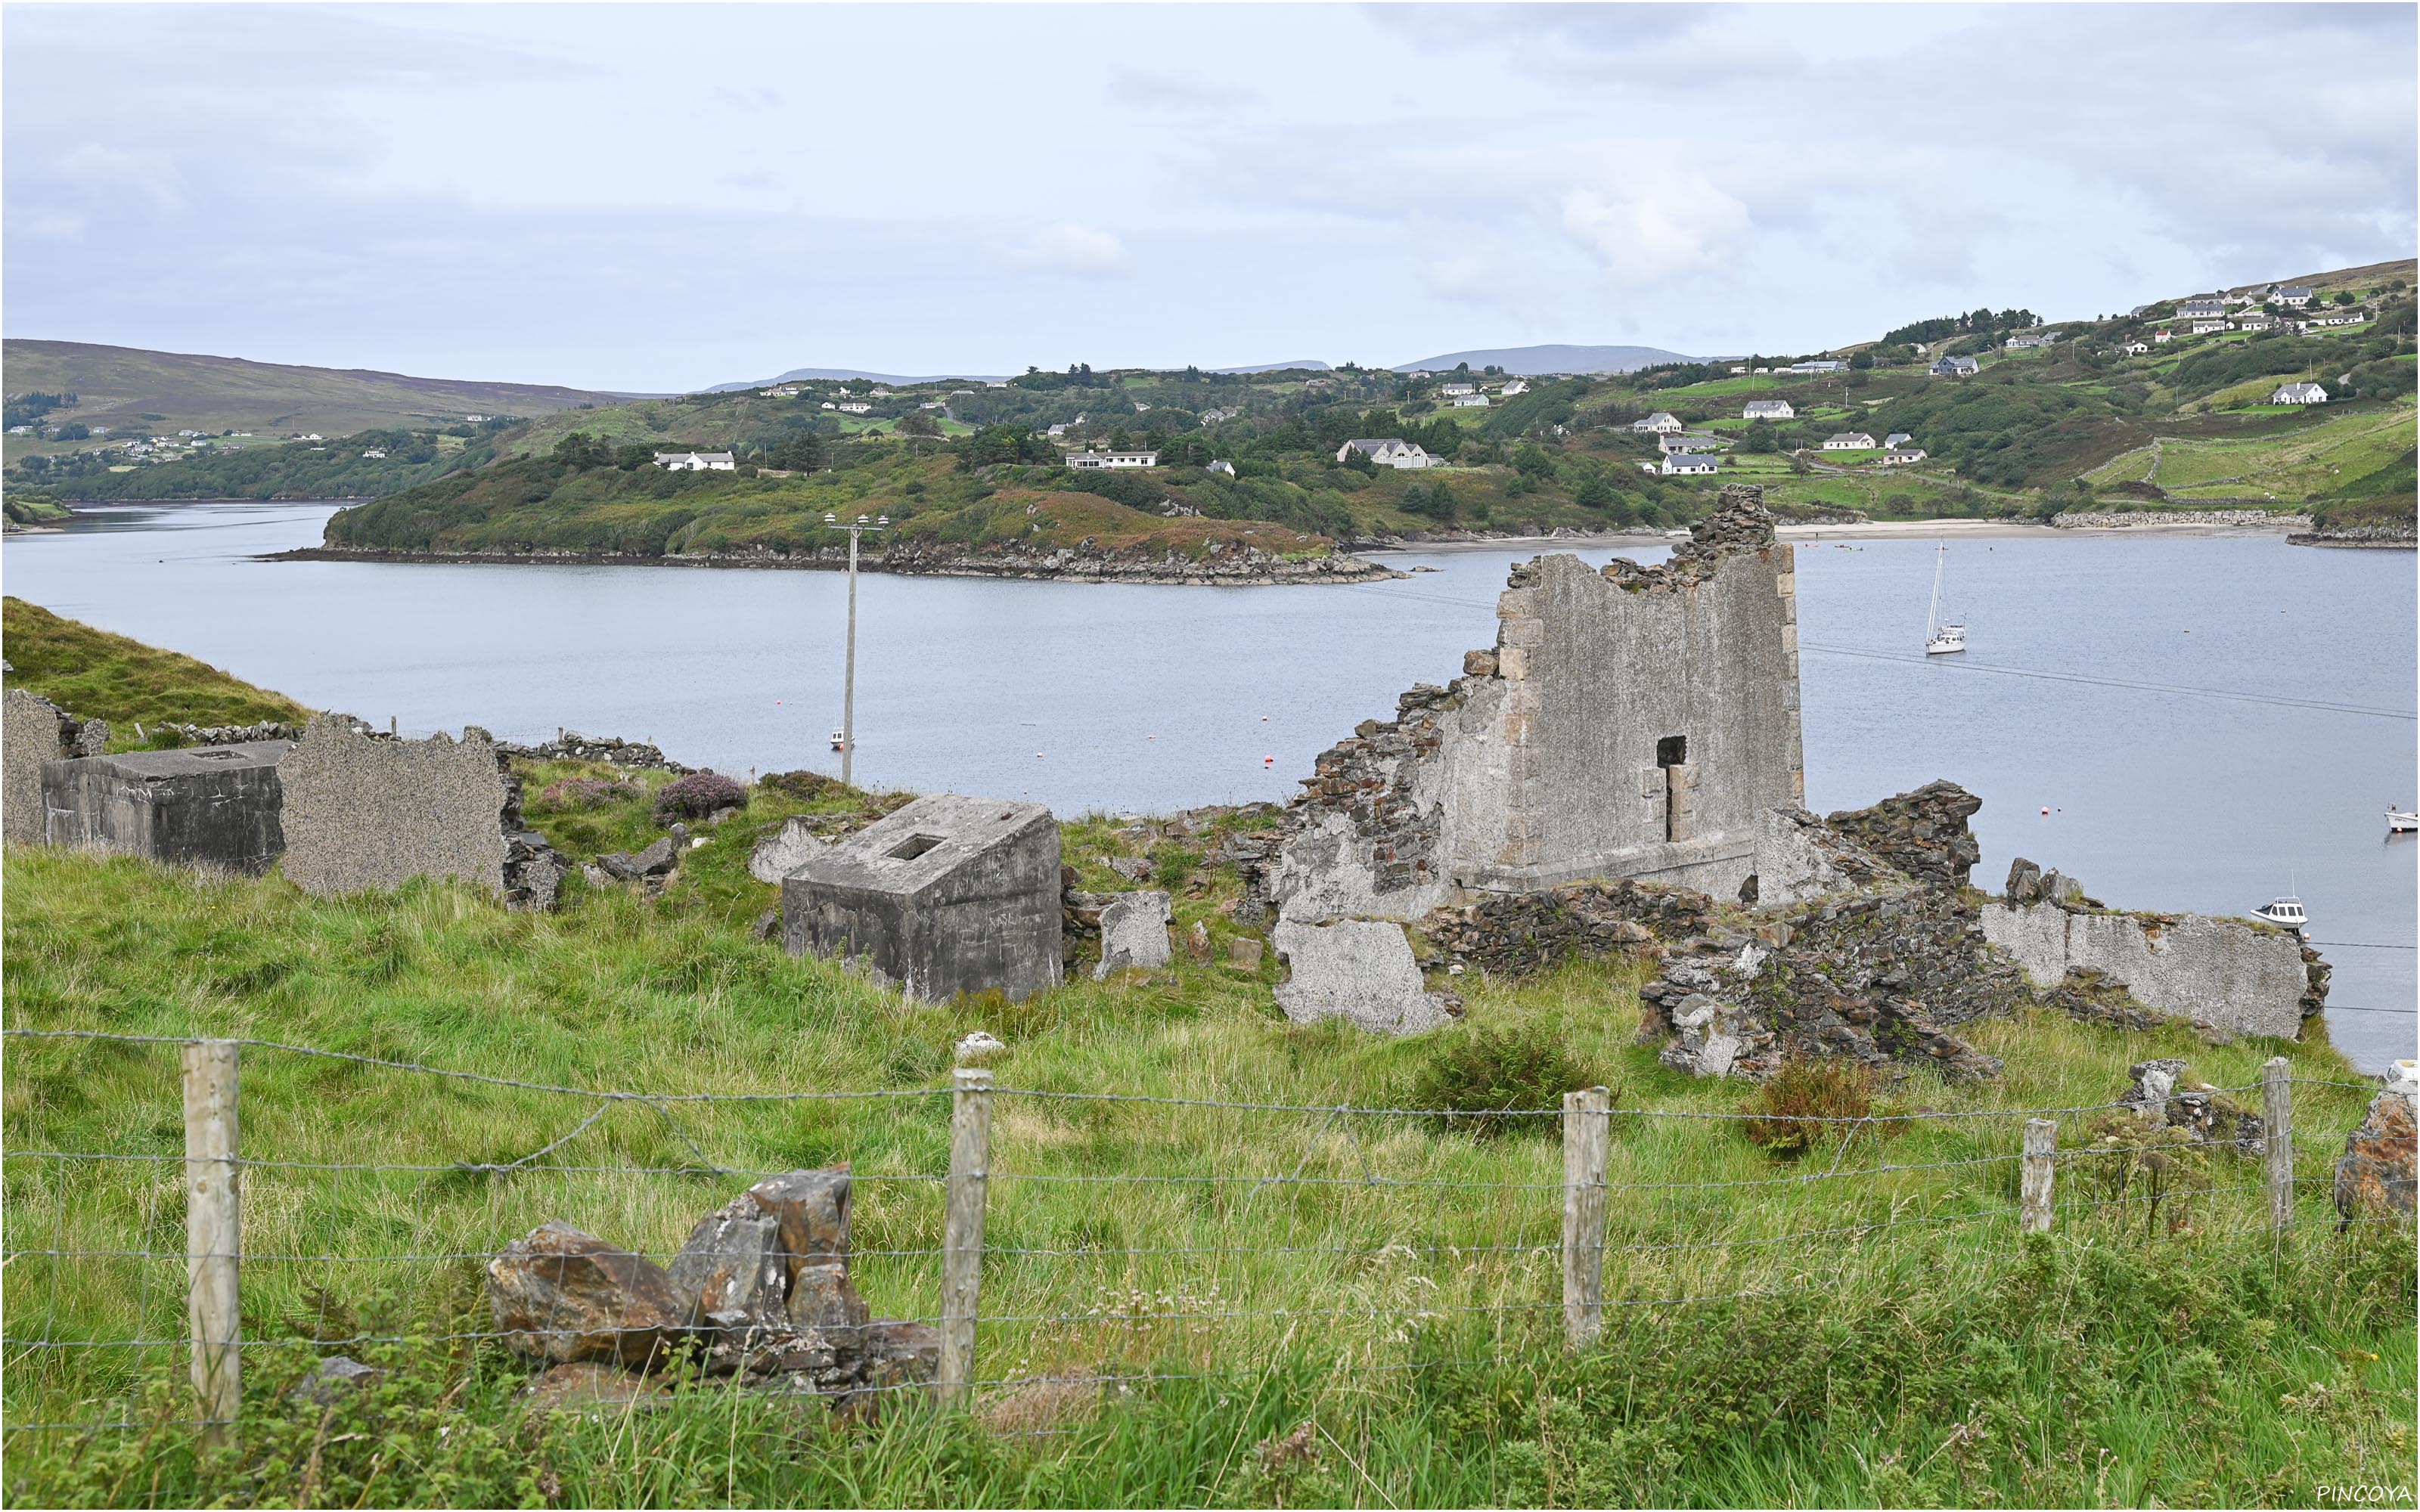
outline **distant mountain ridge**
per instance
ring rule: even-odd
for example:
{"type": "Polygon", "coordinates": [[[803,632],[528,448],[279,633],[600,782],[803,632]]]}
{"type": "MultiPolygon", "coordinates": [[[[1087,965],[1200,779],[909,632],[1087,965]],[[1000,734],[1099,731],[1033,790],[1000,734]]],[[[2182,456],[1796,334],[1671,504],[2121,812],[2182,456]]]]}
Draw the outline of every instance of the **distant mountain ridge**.
{"type": "Polygon", "coordinates": [[[860,380],[906,386],[916,384],[947,381],[985,382],[1004,381],[1009,375],[986,375],[961,373],[912,376],[876,373],[860,369],[808,367],[790,370],[766,380],[717,384],[699,392],[713,393],[738,392],[795,381],[860,380]]]}
{"type": "Polygon", "coordinates": [[[1652,347],[1541,345],[1528,347],[1462,351],[1395,364],[1393,372],[1450,370],[1466,362],[1473,370],[1495,366],[1515,375],[1625,373],[1662,363],[1698,361],[1686,355],[1652,347]]]}
{"type": "Polygon", "coordinates": [[[1206,370],[1219,375],[1250,375],[1293,370],[1320,371],[1333,371],[1333,365],[1324,361],[1307,359],[1249,365],[1219,367],[1206,370]]]}
{"type": "Polygon", "coordinates": [[[345,434],[376,427],[459,421],[471,413],[532,416],[595,404],[612,405],[638,395],[517,383],[427,378],[373,370],[346,370],[64,341],[8,338],[0,347],[7,392],[74,393],[80,402],[58,416],[91,424],[222,430],[236,428],[345,434]]]}

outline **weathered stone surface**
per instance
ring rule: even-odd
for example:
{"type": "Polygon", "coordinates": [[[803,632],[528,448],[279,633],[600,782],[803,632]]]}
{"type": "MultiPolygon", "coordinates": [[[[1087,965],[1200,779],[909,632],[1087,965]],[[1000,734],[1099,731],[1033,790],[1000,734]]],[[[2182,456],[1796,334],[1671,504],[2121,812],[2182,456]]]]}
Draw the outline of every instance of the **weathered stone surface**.
{"type": "Polygon", "coordinates": [[[1492,975],[1517,976],[1544,970],[1567,959],[1603,959],[1638,950],[1655,942],[1682,942],[1701,933],[1711,925],[1713,900],[1692,889],[1652,883],[1619,881],[1570,885],[1536,893],[1483,893],[1471,903],[1435,910],[1419,920],[1418,929],[1459,969],[1478,968],[1492,975]]]}
{"type": "Polygon", "coordinates": [[[1261,939],[1249,936],[1237,936],[1230,939],[1230,964],[1237,969],[1249,972],[1256,972],[1261,968],[1264,956],[1264,946],[1261,939]]]}
{"type": "Polygon", "coordinates": [[[898,1319],[876,1319],[864,1330],[862,1350],[864,1384],[875,1390],[929,1383],[938,1377],[940,1347],[940,1332],[931,1325],[898,1319]]]}
{"type": "Polygon", "coordinates": [[[2164,1057],[2130,1066],[2131,1088],[2118,1100],[2120,1104],[2135,1111],[2149,1126],[2172,1128],[2187,1132],[2195,1143],[2228,1145],[2246,1154],[2264,1151],[2266,1135],[2263,1119],[2216,1088],[2191,1076],[2187,1061],[2178,1057],[2164,1057]]]}
{"type": "Polygon", "coordinates": [[[1546,556],[1514,568],[1498,608],[1498,642],[1449,687],[1418,686],[1403,696],[1392,722],[1370,721],[1324,755],[1290,810],[1280,857],[1265,884],[1283,918],[1301,921],[1361,916],[1412,920],[1451,901],[1458,887],[1526,892],[1591,877],[1644,877],[1730,894],[1751,872],[1758,814],[1803,799],[1793,565],[1754,488],[1734,487],[1667,564],[1646,569],[1620,560],[1597,573],[1573,556],[1546,556]]]}
{"type": "Polygon", "coordinates": [[[1099,912],[1102,956],[1093,974],[1097,981],[1124,969],[1153,969],[1168,964],[1171,958],[1168,929],[1173,919],[1169,894],[1155,890],[1118,895],[1099,912]]]}
{"type": "Polygon", "coordinates": [[[1290,1018],[1304,1024],[1339,1016],[1373,1032],[1399,1034],[1422,1032],[1451,1021],[1453,1004],[1446,995],[1428,993],[1402,925],[1383,920],[1344,920],[1322,926],[1280,919],[1274,939],[1276,951],[1290,969],[1290,977],[1276,988],[1277,1000],[1290,1018]]]}
{"type": "Polygon", "coordinates": [[[834,955],[916,997],[931,1000],[995,989],[1015,1000],[1057,983],[1062,973],[1062,872],[1058,825],[1044,806],[953,795],[921,798],[808,859],[783,880],[783,945],[792,953],[834,955]]]}
{"type": "Polygon", "coordinates": [[[44,834],[43,767],[70,753],[71,721],[55,705],[21,688],[9,688],[0,695],[0,832],[13,843],[41,843],[44,834]]]}
{"type": "Polygon", "coordinates": [[[289,1399],[322,1407],[331,1406],[362,1385],[373,1383],[384,1375],[384,1371],[340,1354],[318,1361],[287,1394],[289,1399]]]}
{"type": "Polygon", "coordinates": [[[1761,911],[1784,910],[1821,896],[1856,891],[1873,886],[1904,885],[1907,877],[1804,809],[1793,805],[1767,810],[1758,817],[1754,856],[1755,897],[1745,900],[1761,911]]]}
{"type": "Polygon", "coordinates": [[[961,1038],[953,1048],[955,1063],[962,1065],[982,1065],[1006,1052],[1006,1043],[986,1031],[976,1030],[961,1038]]]}
{"type": "Polygon", "coordinates": [[[213,866],[254,874],[268,870],[283,849],[279,761],[290,748],[282,741],[212,748],[88,756],[52,761],[42,770],[43,835],[47,843],[135,856],[160,863],[213,866]]]}
{"type": "Polygon", "coordinates": [[[1728,1076],[1745,1046],[1746,1012],[1737,1005],[1698,992],[1679,999],[1668,1011],[1675,1032],[1673,1040],[1658,1055],[1663,1064],[1701,1078],[1728,1076]]]}
{"type": "Polygon", "coordinates": [[[1986,903],[1980,911],[1984,937],[2015,959],[2035,987],[2055,988],[2073,972],[2091,972],[2120,984],[2143,1006],[2162,1014],[2202,1020],[2231,1032],[2293,1038],[2324,997],[2326,977],[2310,969],[2317,958],[2290,933],[2206,916],[2130,914],[2091,908],[2074,881],[2053,872],[2011,876],[2024,895],[2040,901],[2014,903],[1986,903]]]}
{"type": "Polygon", "coordinates": [[[560,1222],[549,1222],[510,1245],[488,1266],[488,1290],[499,1331],[510,1350],[525,1358],[553,1362],[611,1361],[641,1368],[653,1367],[691,1327],[695,1314],[664,1270],[645,1258],[560,1222]]]}
{"type": "Polygon", "coordinates": [[[746,1194],[777,1226],[780,1247],[787,1265],[785,1315],[792,1325],[852,1334],[865,1325],[870,1312],[848,1277],[850,1180],[847,1166],[788,1172],[758,1182],[746,1194]]]}
{"type": "Polygon", "coordinates": [[[540,1414],[562,1411],[592,1414],[660,1405],[671,1398],[666,1383],[597,1362],[557,1364],[538,1378],[526,1391],[527,1411],[540,1414]]]}
{"type": "Polygon", "coordinates": [[[569,860],[551,846],[540,833],[531,830],[514,830],[506,833],[505,897],[508,906],[551,912],[558,903],[561,883],[572,872],[569,860]]]}
{"type": "Polygon", "coordinates": [[[422,742],[375,736],[339,716],[318,716],[278,764],[286,850],[282,870],[287,878],[304,890],[323,897],[396,887],[415,876],[458,877],[501,894],[505,891],[506,828],[520,829],[517,800],[486,733],[468,728],[459,743],[441,733],[422,742]]]}
{"type": "Polygon", "coordinates": [[[555,740],[533,746],[498,742],[497,750],[509,757],[535,762],[556,761],[582,761],[601,763],[631,769],[665,770],[679,776],[689,775],[692,769],[668,759],[652,744],[626,741],[613,737],[595,737],[562,730],[555,740]]]}
{"type": "Polygon", "coordinates": [[[2420,1097],[2420,1079],[2416,1079],[2414,1061],[2397,1061],[2395,1079],[2371,1103],[2363,1124],[2350,1134],[2335,1170],[2333,1197],[2344,1220],[2412,1213],[2415,1209],[2415,1191],[2420,1191],[2420,1119],[2415,1119],[2415,1097],[2420,1097]]]}
{"type": "Polygon", "coordinates": [[[752,1192],[702,1219],[667,1269],[673,1288],[699,1320],[721,1333],[748,1333],[784,1325],[789,1263],[783,1242],[780,1220],[757,1201],[752,1192]]]}
{"type": "Polygon", "coordinates": [[[1981,808],[1981,799],[1950,782],[1938,780],[1862,810],[1834,812],[1823,821],[1827,826],[1889,868],[1919,883],[1964,887],[1981,853],[1967,822],[1981,808]]]}
{"type": "Polygon", "coordinates": [[[779,831],[760,843],[752,854],[748,872],[758,881],[775,886],[810,857],[821,852],[830,842],[814,831],[810,820],[801,814],[786,818],[779,831]]]}

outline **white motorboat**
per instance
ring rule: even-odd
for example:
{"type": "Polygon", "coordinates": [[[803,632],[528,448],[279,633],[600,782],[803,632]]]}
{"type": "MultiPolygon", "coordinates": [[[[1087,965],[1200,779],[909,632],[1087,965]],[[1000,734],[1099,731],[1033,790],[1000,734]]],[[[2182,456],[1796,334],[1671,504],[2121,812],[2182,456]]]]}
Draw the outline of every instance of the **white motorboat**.
{"type": "Polygon", "coordinates": [[[2420,810],[2397,810],[2390,808],[2385,814],[2390,834],[2420,832],[2420,810]]]}
{"type": "Polygon", "coordinates": [[[1947,548],[1946,542],[1940,542],[1936,551],[1936,574],[1929,613],[1925,651],[1928,656],[1962,653],[1966,648],[1966,627],[1962,621],[1951,622],[1945,619],[1942,604],[1947,548]]]}
{"type": "Polygon", "coordinates": [[[2278,926],[2301,933],[2308,928],[2308,919],[2303,904],[2297,897],[2288,896],[2275,899],[2266,905],[2250,911],[2250,916],[2278,926]]]}

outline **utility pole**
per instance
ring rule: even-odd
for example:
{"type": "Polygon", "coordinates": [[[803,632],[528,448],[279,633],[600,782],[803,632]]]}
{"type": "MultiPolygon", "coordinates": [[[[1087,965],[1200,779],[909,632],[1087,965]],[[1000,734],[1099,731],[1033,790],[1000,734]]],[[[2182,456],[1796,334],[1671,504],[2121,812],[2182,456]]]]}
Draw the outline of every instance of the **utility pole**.
{"type": "MultiPolygon", "coordinates": [[[[844,721],[838,744],[842,759],[840,779],[845,786],[852,784],[854,678],[857,621],[857,594],[860,532],[888,528],[887,514],[871,521],[862,513],[845,526],[849,538],[846,643],[844,697],[844,721]]],[[[828,528],[837,528],[840,524],[836,515],[828,512],[824,519],[828,528]]]]}

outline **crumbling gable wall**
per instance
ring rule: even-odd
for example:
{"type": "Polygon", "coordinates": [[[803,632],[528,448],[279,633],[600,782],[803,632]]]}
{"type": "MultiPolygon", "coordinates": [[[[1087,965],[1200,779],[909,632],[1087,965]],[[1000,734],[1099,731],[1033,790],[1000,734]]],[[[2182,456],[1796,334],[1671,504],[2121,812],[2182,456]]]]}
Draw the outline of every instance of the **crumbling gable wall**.
{"type": "Polygon", "coordinates": [[[487,733],[471,727],[458,742],[442,733],[418,741],[379,736],[341,715],[313,717],[301,739],[278,764],[283,796],[284,875],[298,887],[321,897],[395,887],[415,876],[458,877],[501,894],[506,890],[507,821],[518,819],[518,795],[487,733]]]}
{"type": "Polygon", "coordinates": [[[1306,920],[1366,915],[1409,920],[1450,901],[1460,887],[1530,892],[1590,877],[1644,877],[1721,892],[1735,891],[1751,872],[1760,815],[1804,799],[1793,565],[1754,488],[1735,486],[1668,563],[1650,569],[1621,560],[1597,572],[1572,556],[1544,556],[1514,569],[1499,603],[1497,647],[1466,656],[1464,675],[1447,688],[1422,685],[1403,697],[1394,722],[1369,722],[1317,760],[1271,885],[1283,918],[1306,920]]]}

